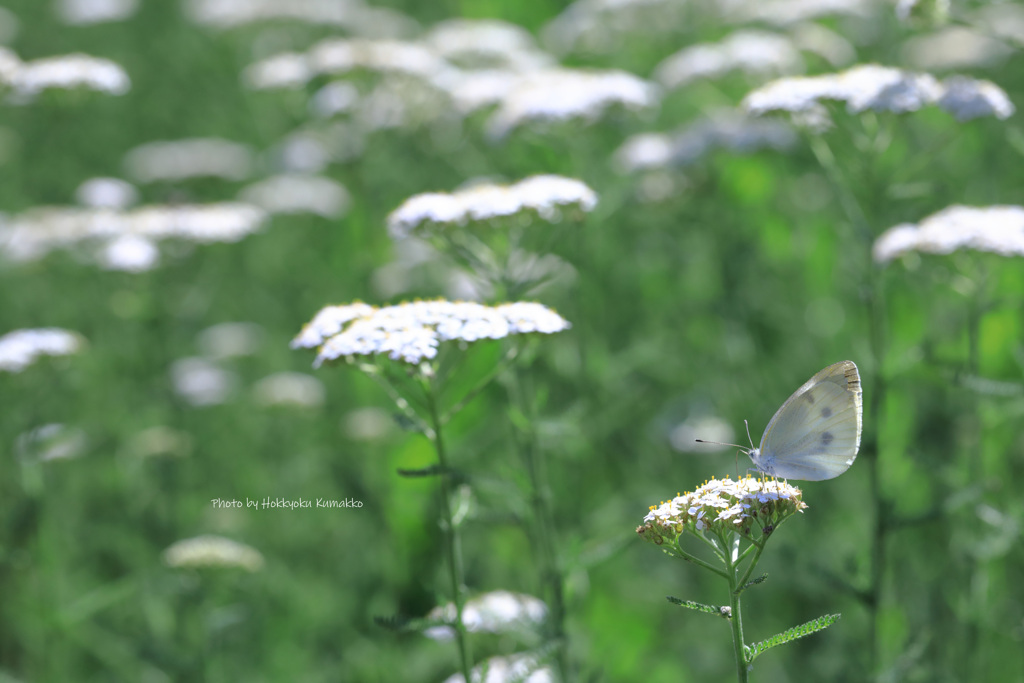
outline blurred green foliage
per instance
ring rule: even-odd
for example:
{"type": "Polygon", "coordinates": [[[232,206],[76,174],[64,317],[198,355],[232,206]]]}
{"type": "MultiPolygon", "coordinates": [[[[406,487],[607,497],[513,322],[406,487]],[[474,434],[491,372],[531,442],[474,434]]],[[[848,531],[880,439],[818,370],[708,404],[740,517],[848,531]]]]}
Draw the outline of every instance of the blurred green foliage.
{"type": "MultiPolygon", "coordinates": [[[[473,119],[456,142],[441,143],[419,130],[374,133],[361,157],[328,169],[353,195],[345,218],[276,217],[269,228],[236,244],[202,245],[148,273],[104,272],[63,252],[30,264],[0,264],[0,333],[23,327],[65,326],[89,340],[85,352],[0,378],[0,675],[21,681],[440,681],[455,670],[454,647],[412,634],[394,634],[373,622],[380,615],[422,616],[446,599],[435,480],[398,477],[395,470],[432,464],[430,444],[392,420],[387,396],[353,368],[321,368],[328,398],[319,409],[268,407],[253,399],[252,384],[274,371],[310,372],[311,355],[289,350],[288,342],[322,305],[359,300],[379,304],[373,274],[393,258],[384,217],[412,193],[451,189],[477,174],[515,179],[542,172],[579,177],[599,192],[599,208],[555,249],[578,268],[575,282],[537,295],[572,321],[574,328],[541,344],[532,380],[547,391],[540,422],[566,573],[571,655],[584,681],[725,681],[733,671],[725,622],[674,608],[665,596],[724,604],[716,583],[632,538],[648,506],[735,469],[732,453],[680,454],[668,445],[670,427],[704,410],[758,433],[788,394],[824,365],[849,357],[862,368],[866,411],[864,453],[842,479],[803,485],[808,512],[785,528],[759,566],[771,578],[746,594],[747,630],[751,643],[826,612],[844,615],[830,630],[773,651],[757,661],[756,681],[867,680],[874,665],[881,681],[1007,681],[1024,679],[1021,527],[1024,511],[1016,484],[1024,481],[1024,273],[1020,261],[979,254],[910,258],[883,268],[869,262],[871,238],[901,221],[915,221],[953,202],[980,205],[1018,202],[1024,177],[1019,117],[959,124],[939,111],[877,118],[893,142],[873,157],[852,143],[866,123],[840,113],[828,140],[873,233],[857,234],[806,143],[790,154],[711,155],[678,178],[679,190],[660,204],[637,201],[634,180],[614,173],[609,156],[630,132],[674,129],[708,106],[735,105],[752,86],[741,76],[668,95],[654,122],[624,118],[488,143],[473,119]],[[173,361],[198,354],[197,333],[223,321],[255,321],[265,332],[257,354],[224,362],[238,377],[238,390],[222,405],[192,408],[171,389],[173,361]],[[254,546],[267,560],[260,572],[173,570],[160,560],[170,543],[204,533],[219,533],[254,546]],[[83,431],[86,447],[78,458],[40,462],[15,446],[20,434],[52,422],[83,431]],[[361,509],[291,511],[217,509],[212,498],[358,498],[361,509]],[[139,433],[166,427],[183,438],[174,455],[139,456],[139,433]],[[369,407],[383,412],[388,426],[370,440],[355,437],[344,420],[369,407]],[[884,550],[880,588],[868,601],[874,538],[884,550]],[[881,504],[872,497],[871,459],[877,458],[881,504]]],[[[44,204],[69,204],[79,183],[96,175],[123,176],[123,153],[149,140],[217,135],[265,150],[306,119],[304,99],[242,89],[238,74],[252,59],[253,30],[214,33],[188,23],[176,2],[146,2],[129,21],[73,29],[57,23],[51,2],[20,0],[7,5],[21,23],[11,47],[24,59],[80,51],[121,62],[134,84],[125,97],[48,96],[31,105],[0,107],[0,123],[9,133],[0,170],[0,207],[11,214],[44,204]]],[[[474,485],[486,512],[464,532],[469,589],[541,592],[528,541],[510,511],[518,506],[506,397],[496,383],[452,424],[453,459],[474,485]]],[[[558,2],[404,3],[403,9],[425,24],[457,15],[506,18],[536,31],[562,8],[558,2]]],[[[619,53],[569,63],[624,67],[644,76],[681,45],[719,38],[727,28],[706,19],[685,35],[633,41],[619,53]]],[[[213,180],[141,187],[143,202],[216,201],[232,198],[242,184],[213,180]]],[[[912,32],[887,15],[858,49],[859,60],[899,64],[897,45],[912,32]]],[[[1019,52],[983,74],[1024,104],[1024,59],[1019,52]]],[[[480,639],[475,654],[508,653],[513,643],[480,639]]],[[[407,297],[442,295],[439,279],[407,297]]]]}

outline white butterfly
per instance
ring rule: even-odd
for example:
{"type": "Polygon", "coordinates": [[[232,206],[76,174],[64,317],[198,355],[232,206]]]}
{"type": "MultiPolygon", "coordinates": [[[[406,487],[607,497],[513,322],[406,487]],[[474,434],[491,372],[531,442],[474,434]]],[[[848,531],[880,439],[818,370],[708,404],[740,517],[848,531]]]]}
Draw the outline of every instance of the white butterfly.
{"type": "Polygon", "coordinates": [[[862,428],[862,390],[857,366],[851,361],[842,361],[827,367],[816,374],[788,398],[771,419],[762,437],[759,448],[737,446],[749,455],[756,469],[773,477],[816,481],[834,478],[845,472],[853,463],[859,450],[862,428]]]}

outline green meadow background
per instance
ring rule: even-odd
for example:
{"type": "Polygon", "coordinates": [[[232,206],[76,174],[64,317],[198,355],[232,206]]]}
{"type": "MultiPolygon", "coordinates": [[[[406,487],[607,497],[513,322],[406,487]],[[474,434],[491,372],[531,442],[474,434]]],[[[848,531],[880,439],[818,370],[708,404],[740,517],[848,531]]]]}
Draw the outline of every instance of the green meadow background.
{"type": "MultiPolygon", "coordinates": [[[[422,616],[448,599],[436,479],[400,477],[396,469],[428,467],[435,459],[428,440],[403,428],[383,390],[350,367],[311,369],[312,353],[289,350],[289,341],[323,305],[358,300],[377,305],[445,295],[443,272],[428,273],[397,297],[383,298],[374,275],[395,258],[384,218],[408,196],[450,190],[479,175],[510,182],[541,172],[580,178],[599,194],[599,206],[582,224],[565,226],[553,250],[576,268],[575,277],[531,295],[569,319],[573,329],[541,340],[528,380],[540,396],[537,428],[546,457],[565,585],[570,656],[577,681],[721,681],[735,675],[727,623],[670,605],[665,596],[723,604],[722,583],[640,541],[633,532],[651,505],[737,470],[732,451],[681,453],[670,447],[669,433],[689,417],[712,414],[732,425],[740,442],[746,418],[756,439],[778,406],[807,378],[830,363],[851,358],[861,369],[865,401],[864,446],[852,469],[834,481],[801,483],[809,509],[774,536],[759,567],[770,579],[745,594],[745,626],[751,643],[828,612],[844,615],[832,628],[759,657],[752,681],[1024,681],[1024,555],[1022,545],[1024,462],[1024,261],[977,253],[913,257],[882,267],[870,262],[871,241],[889,227],[954,205],[1020,204],[1024,185],[1024,133],[1019,116],[960,123],[935,108],[904,116],[836,113],[836,127],[824,135],[842,175],[828,178],[804,137],[791,152],[714,153],[674,175],[676,189],[660,203],[639,201],[637,179],[617,173],[610,156],[630,133],[674,130],[716,106],[736,106],[754,83],[735,74],[667,94],[657,112],[516,132],[499,144],[485,138],[483,116],[467,119],[454,139],[416,128],[373,132],[360,155],[324,172],[348,188],[352,206],[340,220],[284,215],[237,244],[196,245],[144,274],[106,272],[64,250],[27,264],[0,263],[0,334],[19,328],[57,326],[77,331],[89,342],[83,352],[0,375],[0,681],[441,681],[458,669],[454,645],[385,629],[375,617],[422,616]],[[200,351],[197,335],[223,322],[251,322],[263,328],[255,354],[222,362],[239,380],[224,404],[194,408],[173,391],[171,365],[200,351]],[[266,558],[262,570],[177,570],[163,563],[162,552],[179,539],[216,533],[255,547],[266,558]],[[326,400],[319,408],[264,406],[252,397],[256,381],[280,371],[310,372],[325,384],[326,400]],[[53,422],[82,431],[79,457],[42,462],[15,448],[21,434],[53,422]],[[268,497],[358,499],[360,509],[220,510],[210,500],[268,497]],[[153,427],[176,435],[174,452],[144,458],[135,444],[153,427]],[[842,208],[844,194],[861,205],[865,222],[855,226],[842,208]]],[[[6,2],[21,25],[10,45],[23,60],[78,51],[118,61],[132,77],[132,90],[120,97],[54,92],[27,106],[1,106],[0,210],[14,215],[35,206],[73,204],[75,187],[92,176],[125,177],[123,154],[146,141],[218,136],[266,150],[308,119],[305,95],[245,90],[239,72],[253,60],[254,27],[219,33],[188,22],[176,1],[146,0],[131,20],[85,28],[59,24],[50,1],[6,2]]],[[[464,530],[466,581],[472,593],[501,589],[543,595],[536,560],[514,512],[524,505],[505,391],[495,382],[454,422],[448,435],[454,466],[467,475],[481,512],[464,530]]],[[[566,65],[621,68],[648,78],[657,62],[686,45],[718,39],[733,30],[697,8],[680,31],[628,38],[613,54],[566,57],[566,65]]],[[[391,3],[426,26],[450,17],[506,19],[536,32],[564,8],[560,2],[391,3]]],[[[899,23],[887,4],[866,22],[820,21],[854,42],[859,61],[901,66],[901,43],[927,28],[899,23]]],[[[232,199],[244,183],[215,179],[139,186],[143,204],[232,199]]],[[[991,80],[1024,105],[1024,57],[1018,49],[998,65],[966,73],[991,80]]],[[[279,36],[299,48],[335,33],[325,28],[282,23],[279,36]]],[[[473,635],[475,658],[518,651],[511,638],[473,635]]],[[[831,70],[810,58],[810,73],[831,70]]]]}

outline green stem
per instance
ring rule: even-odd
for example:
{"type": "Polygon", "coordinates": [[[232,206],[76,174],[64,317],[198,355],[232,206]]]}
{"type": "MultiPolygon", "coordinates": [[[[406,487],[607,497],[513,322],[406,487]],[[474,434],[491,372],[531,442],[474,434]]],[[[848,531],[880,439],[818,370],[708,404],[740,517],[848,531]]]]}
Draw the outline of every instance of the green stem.
{"type": "MultiPolygon", "coordinates": [[[[744,585],[744,581],[738,581],[738,576],[740,572],[739,563],[739,557],[734,563],[732,551],[726,554],[727,576],[729,583],[730,605],[731,613],[729,619],[732,630],[734,649],[737,671],[737,679],[739,683],[746,683],[748,679],[748,663],[746,658],[742,624],[741,601],[741,592],[740,587],[744,585]]],[[[748,575],[756,561],[756,556],[748,571],[748,575]]]]}
{"type": "Polygon", "coordinates": [[[442,423],[438,407],[438,396],[433,382],[428,379],[425,383],[432,429],[427,433],[435,447],[440,468],[440,484],[448,566],[452,599],[456,609],[455,629],[461,669],[466,682],[471,681],[471,668],[472,658],[463,619],[463,588],[464,582],[461,558],[461,545],[456,522],[453,515],[450,472],[442,432],[442,423]]]}
{"type": "Polygon", "coordinates": [[[525,426],[521,429],[516,444],[531,484],[531,506],[534,513],[532,534],[540,562],[543,582],[550,601],[551,612],[548,622],[551,636],[556,646],[556,664],[559,670],[559,681],[569,681],[569,667],[565,620],[564,579],[557,553],[557,544],[543,449],[539,446],[535,429],[536,419],[533,408],[524,389],[521,373],[513,369],[509,387],[510,399],[513,406],[523,417],[525,426]]]}
{"type": "Polygon", "coordinates": [[[879,278],[871,278],[871,250],[873,235],[868,217],[843,177],[839,164],[827,143],[821,137],[811,137],[811,147],[819,163],[824,169],[839,197],[842,206],[858,237],[866,244],[866,264],[861,275],[867,282],[864,286],[873,370],[872,387],[865,422],[874,426],[863,441],[861,450],[869,465],[869,491],[873,509],[873,522],[870,546],[870,584],[863,594],[865,603],[870,613],[868,638],[870,643],[867,664],[869,672],[877,671],[879,656],[878,632],[881,615],[881,596],[885,562],[885,539],[887,532],[885,524],[885,502],[882,497],[878,448],[879,418],[886,393],[886,382],[882,368],[886,351],[885,302],[879,278]]]}
{"type": "Polygon", "coordinates": [[[681,536],[674,548],[671,548],[672,553],[681,558],[715,573],[724,578],[729,578],[729,574],[725,571],[721,570],[707,562],[683,550],[679,545],[679,540],[683,539],[681,536]]]}

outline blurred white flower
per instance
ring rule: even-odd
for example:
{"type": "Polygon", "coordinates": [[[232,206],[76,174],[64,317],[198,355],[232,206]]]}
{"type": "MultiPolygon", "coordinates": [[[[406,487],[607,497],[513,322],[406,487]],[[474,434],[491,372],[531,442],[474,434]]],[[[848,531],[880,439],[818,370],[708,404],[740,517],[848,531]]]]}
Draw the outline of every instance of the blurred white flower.
{"type": "Polygon", "coordinates": [[[811,22],[803,22],[790,27],[789,33],[794,45],[800,50],[818,55],[835,67],[841,67],[851,63],[856,59],[856,51],[853,45],[843,36],[819,24],[811,22]]]}
{"type": "Polygon", "coordinates": [[[257,382],[253,389],[256,400],[265,405],[290,405],[311,408],[318,407],[324,403],[326,392],[322,382],[310,375],[296,372],[280,372],[265,377],[257,382]]]}
{"type": "Polygon", "coordinates": [[[258,22],[270,22],[277,23],[283,20],[297,21],[319,26],[328,26],[346,29],[357,35],[369,37],[398,37],[418,32],[418,23],[396,10],[380,7],[370,7],[360,0],[264,0],[187,0],[185,7],[186,14],[195,22],[220,29],[227,29],[258,22]]]}
{"type": "Polygon", "coordinates": [[[616,164],[625,172],[631,172],[692,164],[714,149],[721,148],[738,153],[748,153],[766,148],[778,150],[791,149],[797,142],[796,133],[790,126],[780,121],[754,118],[735,110],[720,110],[708,113],[706,117],[672,134],[643,134],[629,137],[615,153],[616,164]]]}
{"type": "Polygon", "coordinates": [[[213,325],[201,331],[197,339],[197,344],[204,356],[210,359],[217,360],[255,355],[263,341],[264,332],[263,327],[255,323],[247,322],[226,322],[213,325]]]}
{"type": "Polygon", "coordinates": [[[874,243],[873,254],[875,261],[885,263],[913,251],[936,254],[948,254],[960,249],[971,249],[1006,256],[1024,256],[1024,207],[1011,205],[980,207],[953,205],[926,218],[917,224],[907,223],[894,226],[881,235],[874,243]]]}
{"type": "Polygon", "coordinates": [[[262,568],[264,561],[262,554],[250,546],[217,535],[205,535],[179,541],[167,548],[163,554],[164,563],[173,568],[209,568],[214,567],[239,568],[254,572],[262,568]]]}
{"type": "Polygon", "coordinates": [[[524,214],[536,214],[545,221],[558,222],[564,214],[576,211],[587,213],[593,210],[597,202],[597,194],[581,181],[554,175],[540,175],[530,177],[511,185],[480,184],[452,193],[428,193],[413,196],[389,214],[387,221],[389,235],[397,241],[435,224],[455,226],[477,221],[482,222],[524,214]]]}
{"type": "Polygon", "coordinates": [[[877,14],[882,4],[877,0],[722,0],[719,9],[726,20],[733,23],[765,23],[776,26],[786,26],[813,19],[829,16],[850,16],[864,18],[870,18],[877,14]]]}
{"type": "Polygon", "coordinates": [[[799,52],[787,36],[765,32],[744,30],[735,32],[717,43],[706,43],[689,46],[663,60],[655,69],[654,78],[668,89],[679,88],[697,80],[719,78],[733,71],[741,71],[750,76],[761,78],[800,73],[805,70],[805,64],[799,52]]]}
{"type": "Polygon", "coordinates": [[[219,138],[195,138],[172,141],[157,141],[143,144],[129,151],[125,156],[124,163],[130,175],[140,182],[177,181],[195,177],[219,177],[231,180],[241,180],[248,176],[252,167],[252,152],[248,146],[219,138]]]}
{"type": "Polygon", "coordinates": [[[478,110],[501,103],[508,93],[519,87],[529,77],[523,72],[500,69],[481,69],[460,72],[457,76],[446,81],[442,86],[451,98],[456,109],[463,115],[468,115],[478,110]]]}
{"type": "Polygon", "coordinates": [[[95,208],[122,209],[136,203],[138,199],[138,193],[135,187],[126,181],[117,178],[101,177],[96,177],[85,181],[76,189],[75,196],[79,204],[95,208]]]}
{"type": "Polygon", "coordinates": [[[11,86],[14,84],[23,64],[19,57],[11,50],[5,47],[0,46],[0,84],[7,86],[11,86]]]}
{"type": "Polygon", "coordinates": [[[437,83],[453,75],[454,67],[424,44],[405,41],[355,38],[333,38],[319,42],[305,53],[286,53],[272,56],[259,61],[246,68],[243,79],[253,88],[297,87],[318,76],[337,76],[360,70],[386,74],[399,74],[418,78],[430,83],[437,83]]]}
{"type": "Polygon", "coordinates": [[[613,54],[621,48],[626,40],[632,36],[639,40],[648,39],[652,35],[676,32],[686,28],[687,11],[692,11],[687,2],[676,0],[576,0],[542,29],[544,45],[557,54],[564,55],[572,53],[613,54]]]}
{"type": "Polygon", "coordinates": [[[333,121],[327,125],[307,126],[291,133],[270,150],[272,165],[286,173],[307,174],[315,174],[324,170],[329,164],[348,161],[362,154],[365,144],[365,136],[355,125],[347,121],[333,121]]]}
{"type": "Polygon", "coordinates": [[[503,138],[516,128],[531,123],[552,123],[575,119],[587,122],[597,121],[615,107],[635,111],[653,108],[660,104],[660,89],[656,85],[624,71],[590,71],[566,69],[550,69],[526,73],[503,98],[487,124],[488,135],[496,139],[503,138]]]}
{"type": "Polygon", "coordinates": [[[130,88],[131,82],[125,70],[114,61],[78,53],[38,59],[21,63],[19,68],[14,72],[10,82],[13,89],[15,102],[27,102],[43,91],[51,89],[60,89],[69,90],[81,88],[113,95],[124,95],[130,88]]]}
{"type": "Polygon", "coordinates": [[[554,58],[539,50],[531,34],[525,29],[517,25],[496,19],[465,19],[459,18],[446,20],[434,25],[423,38],[423,42],[439,55],[451,63],[467,69],[506,69],[514,71],[532,70],[551,67],[555,64],[554,58]]]}
{"type": "Polygon", "coordinates": [[[374,407],[366,407],[351,411],[344,416],[341,421],[341,429],[348,438],[358,441],[370,441],[382,438],[396,429],[396,421],[392,414],[380,408],[374,407]]]}
{"type": "Polygon", "coordinates": [[[303,87],[316,75],[305,54],[292,52],[277,54],[250,65],[243,70],[242,77],[244,83],[249,87],[256,90],[273,89],[297,89],[303,87]]]}
{"type": "Polygon", "coordinates": [[[521,333],[555,333],[569,328],[570,324],[553,311],[537,303],[520,302],[493,307],[471,302],[455,302],[435,300],[405,303],[372,310],[362,315],[354,315],[359,308],[331,306],[321,310],[292,343],[292,348],[320,346],[315,363],[316,368],[325,361],[360,355],[385,354],[392,359],[414,364],[436,357],[439,342],[454,340],[472,342],[484,339],[498,339],[521,333]],[[339,332],[325,335],[322,331],[336,328],[346,318],[339,332]]]}
{"type": "Polygon", "coordinates": [[[994,116],[999,119],[1009,118],[1016,110],[1005,91],[989,81],[975,79],[965,76],[951,76],[943,82],[944,91],[938,101],[938,106],[951,114],[959,121],[965,121],[984,116],[994,116]]]}
{"type": "Polygon", "coordinates": [[[71,459],[81,456],[85,450],[86,444],[86,436],[82,430],[61,424],[46,424],[19,435],[15,441],[15,449],[21,459],[33,458],[43,462],[49,461],[71,459]]]}
{"type": "Polygon", "coordinates": [[[74,354],[81,350],[83,343],[82,337],[73,332],[59,328],[17,329],[0,337],[0,371],[20,372],[32,364],[41,356],[61,356],[74,354]]]}
{"type": "Polygon", "coordinates": [[[74,25],[85,25],[124,20],[130,17],[138,10],[138,0],[57,0],[57,6],[58,14],[64,23],[74,25]]]}
{"type": "Polygon", "coordinates": [[[1003,91],[993,84],[960,76],[949,78],[943,83],[926,73],[917,73],[876,65],[860,65],[840,73],[809,77],[791,77],[773,81],[751,92],[744,98],[743,107],[756,116],[776,111],[813,112],[820,109],[820,100],[846,101],[848,111],[855,114],[868,110],[901,113],[914,111],[931,104],[936,104],[953,114],[961,121],[987,114],[1006,119],[1013,111],[1013,106],[1003,91]]]}
{"type": "Polygon", "coordinates": [[[942,22],[948,18],[950,7],[950,0],[897,0],[896,4],[895,13],[898,19],[903,22],[932,24],[942,22]]]}
{"type": "MultiPolygon", "coordinates": [[[[467,631],[471,633],[479,632],[496,633],[534,629],[547,617],[547,607],[543,601],[533,596],[502,590],[497,590],[471,598],[464,603],[462,614],[462,621],[467,631]]],[[[427,619],[440,621],[455,622],[457,614],[454,603],[450,603],[443,606],[436,607],[427,615],[427,619]]],[[[422,632],[426,637],[440,641],[452,640],[455,636],[454,627],[445,625],[429,627],[422,632]]]]}
{"type": "Polygon", "coordinates": [[[215,363],[203,358],[192,357],[176,360],[171,368],[171,376],[175,392],[191,405],[201,407],[224,403],[232,392],[237,383],[236,376],[215,363]]]}
{"type": "MultiPolygon", "coordinates": [[[[471,670],[471,683],[554,683],[558,680],[553,671],[549,666],[541,664],[539,658],[526,654],[514,654],[516,655],[491,657],[471,670]]],[[[465,678],[463,674],[457,673],[445,679],[444,683],[465,683],[465,678]]]]}
{"type": "Polygon", "coordinates": [[[359,93],[355,85],[347,81],[334,81],[324,86],[314,93],[310,101],[310,110],[317,116],[323,118],[329,118],[341,113],[352,112],[359,100],[359,93]]]}
{"type": "Polygon", "coordinates": [[[951,26],[930,34],[913,36],[906,41],[902,49],[905,61],[916,68],[935,71],[989,66],[1004,61],[1013,53],[1013,49],[1003,42],[986,34],[965,27],[951,26]]]}
{"type": "Polygon", "coordinates": [[[160,253],[156,244],[151,240],[141,236],[132,234],[126,234],[114,238],[105,245],[99,253],[98,261],[103,269],[136,273],[152,270],[159,263],[160,253]]]}
{"type": "Polygon", "coordinates": [[[1018,3],[993,3],[984,5],[978,9],[970,22],[978,28],[987,32],[994,37],[1004,39],[1013,44],[1024,44],[1024,6],[1018,3]]]}
{"type": "Polygon", "coordinates": [[[191,451],[192,439],[187,433],[162,425],[158,425],[138,432],[129,439],[127,446],[130,453],[138,457],[152,457],[164,455],[173,456],[185,456],[191,451]]]}
{"type": "Polygon", "coordinates": [[[734,431],[728,422],[716,416],[708,415],[695,415],[689,417],[681,423],[673,427],[669,435],[670,444],[674,450],[685,453],[708,453],[722,450],[730,447],[722,445],[733,441],[734,437],[734,431]],[[708,441],[720,442],[718,444],[699,444],[695,441],[699,438],[708,441]]]}
{"type": "Polygon", "coordinates": [[[275,176],[264,179],[246,187],[239,193],[239,199],[244,202],[259,206],[271,214],[313,213],[328,218],[338,218],[347,210],[349,203],[349,194],[341,184],[327,177],[307,175],[289,174],[275,176]]]}
{"type": "Polygon", "coordinates": [[[0,43],[7,44],[12,42],[18,33],[19,27],[19,21],[15,14],[5,7],[0,9],[0,43]]]}

